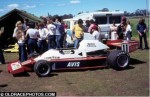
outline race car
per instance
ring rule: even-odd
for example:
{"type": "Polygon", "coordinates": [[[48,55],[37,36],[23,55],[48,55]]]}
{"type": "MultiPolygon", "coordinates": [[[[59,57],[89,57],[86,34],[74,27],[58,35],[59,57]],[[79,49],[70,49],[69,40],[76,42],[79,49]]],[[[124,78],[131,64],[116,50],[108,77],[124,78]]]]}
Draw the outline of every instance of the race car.
{"type": "MultiPolygon", "coordinates": [[[[138,44],[136,41],[120,41],[121,42],[121,46],[120,47],[118,46],[116,50],[110,50],[109,46],[97,40],[95,40],[91,34],[86,34],[84,39],[80,42],[78,49],[70,48],[55,49],[51,49],[40,55],[34,54],[32,54],[30,55],[28,60],[23,62],[16,61],[8,64],[8,72],[13,74],[14,75],[29,71],[34,70],[36,74],[40,77],[50,76],[51,72],[58,70],[70,70],[85,69],[98,68],[111,67],[114,69],[118,70],[127,68],[129,65],[130,57],[129,55],[130,49],[132,46],[136,46],[136,48],[132,49],[132,51],[136,50],[138,46],[138,44]],[[125,48],[129,48],[128,50],[125,48]]],[[[114,47],[113,42],[109,41],[108,44],[111,45],[111,43],[114,47]]]]}

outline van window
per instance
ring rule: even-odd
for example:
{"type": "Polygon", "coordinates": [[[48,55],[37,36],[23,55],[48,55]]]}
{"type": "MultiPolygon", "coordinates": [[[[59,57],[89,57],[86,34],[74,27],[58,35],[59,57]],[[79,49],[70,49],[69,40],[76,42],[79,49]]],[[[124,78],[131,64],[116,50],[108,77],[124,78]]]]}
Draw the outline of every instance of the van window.
{"type": "Polygon", "coordinates": [[[121,23],[121,16],[110,16],[109,18],[109,22],[111,25],[114,20],[115,22],[116,23],[121,23]]]}
{"type": "Polygon", "coordinates": [[[107,17],[95,17],[95,22],[98,24],[107,24],[107,17]]]}

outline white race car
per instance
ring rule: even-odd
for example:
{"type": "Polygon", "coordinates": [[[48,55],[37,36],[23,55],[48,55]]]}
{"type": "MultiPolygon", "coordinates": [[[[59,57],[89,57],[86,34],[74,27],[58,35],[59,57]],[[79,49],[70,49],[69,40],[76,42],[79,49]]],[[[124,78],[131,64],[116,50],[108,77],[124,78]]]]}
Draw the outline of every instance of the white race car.
{"type": "MultiPolygon", "coordinates": [[[[21,63],[18,61],[8,64],[8,72],[14,74],[14,75],[29,71],[34,69],[35,73],[40,77],[44,77],[50,75],[51,72],[57,70],[79,69],[101,68],[107,67],[109,66],[117,70],[127,68],[129,65],[130,56],[129,56],[128,52],[130,52],[130,48],[131,46],[132,48],[131,50],[133,51],[138,47],[138,44],[136,41],[132,41],[124,42],[122,41],[120,42],[121,44],[120,48],[116,46],[116,47],[120,49],[116,50],[110,50],[108,46],[97,40],[94,40],[92,35],[88,34],[85,35],[86,38],[80,42],[79,48],[77,49],[69,49],[71,48],[63,49],[65,48],[59,49],[51,49],[42,54],[43,55],[36,56],[36,54],[32,54],[28,60],[21,63]],[[133,47],[137,46],[137,47],[133,50],[133,47]],[[129,48],[129,49],[127,52],[127,48],[129,48]]],[[[111,45],[111,43],[109,40],[108,44],[111,45]]],[[[112,46],[114,42],[112,40],[112,46]]]]}

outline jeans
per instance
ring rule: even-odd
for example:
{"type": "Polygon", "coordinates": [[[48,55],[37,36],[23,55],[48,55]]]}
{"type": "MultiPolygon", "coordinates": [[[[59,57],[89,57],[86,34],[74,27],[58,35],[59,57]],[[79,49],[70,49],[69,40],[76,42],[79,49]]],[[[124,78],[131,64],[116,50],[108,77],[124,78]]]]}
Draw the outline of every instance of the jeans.
{"type": "Polygon", "coordinates": [[[62,48],[61,43],[62,41],[61,40],[62,36],[60,35],[56,35],[56,40],[55,38],[56,44],[56,48],[62,48]]]}
{"type": "Polygon", "coordinates": [[[5,64],[5,61],[2,49],[0,47],[0,63],[5,64]]]}
{"type": "Polygon", "coordinates": [[[46,40],[39,40],[38,42],[38,46],[40,54],[41,54],[47,51],[47,44],[46,40]]]}
{"type": "Polygon", "coordinates": [[[48,49],[55,49],[56,48],[55,35],[49,35],[48,38],[48,49]]]}
{"type": "Polygon", "coordinates": [[[84,39],[82,38],[76,38],[74,42],[74,48],[78,48],[79,47],[79,43],[84,39]]]}
{"type": "Polygon", "coordinates": [[[31,37],[28,41],[29,51],[30,49],[30,54],[33,53],[35,52],[33,51],[39,52],[37,43],[37,39],[32,39],[31,37]]]}
{"type": "Polygon", "coordinates": [[[26,61],[27,59],[27,53],[25,43],[18,43],[19,47],[19,58],[20,62],[26,61]]]}

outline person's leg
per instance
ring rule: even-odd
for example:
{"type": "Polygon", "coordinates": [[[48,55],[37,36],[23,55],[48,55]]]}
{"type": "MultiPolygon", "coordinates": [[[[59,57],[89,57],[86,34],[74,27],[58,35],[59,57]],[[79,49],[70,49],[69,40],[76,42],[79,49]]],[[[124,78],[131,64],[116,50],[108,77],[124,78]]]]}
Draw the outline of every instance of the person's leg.
{"type": "Polygon", "coordinates": [[[143,35],[145,48],[146,49],[150,48],[148,47],[147,38],[146,34],[143,35]]]}
{"type": "Polygon", "coordinates": [[[37,53],[39,53],[39,49],[37,43],[37,39],[33,39],[34,49],[36,52],[37,53]]]}
{"type": "Polygon", "coordinates": [[[140,45],[140,49],[144,49],[142,47],[142,36],[139,35],[140,45]]]}
{"type": "Polygon", "coordinates": [[[50,40],[50,35],[48,35],[48,49],[51,49],[50,40]]]}
{"type": "Polygon", "coordinates": [[[33,39],[29,39],[28,42],[28,43],[30,54],[33,53],[34,53],[34,48],[33,39]]]}
{"type": "Polygon", "coordinates": [[[54,50],[56,48],[55,35],[52,35],[51,38],[51,46],[54,50]]]}
{"type": "Polygon", "coordinates": [[[43,52],[42,41],[43,40],[39,40],[38,43],[39,53],[41,54],[43,52]]]}
{"type": "Polygon", "coordinates": [[[0,47],[0,64],[5,64],[5,61],[2,49],[0,47]]]}
{"type": "Polygon", "coordinates": [[[20,62],[22,62],[27,60],[27,54],[26,47],[24,43],[20,43],[22,44],[19,44],[20,48],[20,56],[21,54],[20,59],[21,57],[20,62]]]}
{"type": "Polygon", "coordinates": [[[43,47],[43,53],[47,51],[48,49],[47,48],[47,44],[46,40],[43,40],[43,44],[42,49],[43,47]]]}
{"type": "Polygon", "coordinates": [[[60,42],[61,40],[61,35],[56,35],[56,46],[57,48],[61,48],[60,42]]]}
{"type": "Polygon", "coordinates": [[[79,39],[77,37],[74,42],[74,48],[78,48],[79,39]]]}

